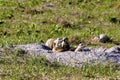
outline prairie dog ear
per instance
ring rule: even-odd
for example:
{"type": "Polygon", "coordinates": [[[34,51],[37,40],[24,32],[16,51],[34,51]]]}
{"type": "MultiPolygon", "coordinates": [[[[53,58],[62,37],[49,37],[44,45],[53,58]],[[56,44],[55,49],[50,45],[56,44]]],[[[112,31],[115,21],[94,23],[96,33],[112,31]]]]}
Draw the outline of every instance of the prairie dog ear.
{"type": "Polygon", "coordinates": [[[57,38],[56,40],[61,40],[61,38],[57,38]]]}
{"type": "Polygon", "coordinates": [[[67,37],[64,37],[63,40],[65,41],[69,41],[67,37]]]}
{"type": "Polygon", "coordinates": [[[58,38],[54,40],[54,43],[57,43],[59,40],[59,38],[58,38]]]}
{"type": "Polygon", "coordinates": [[[58,43],[61,39],[62,38],[58,38],[54,40],[54,43],[58,43]]]}
{"type": "Polygon", "coordinates": [[[68,38],[66,37],[62,38],[65,40],[68,40],[68,38]]]}

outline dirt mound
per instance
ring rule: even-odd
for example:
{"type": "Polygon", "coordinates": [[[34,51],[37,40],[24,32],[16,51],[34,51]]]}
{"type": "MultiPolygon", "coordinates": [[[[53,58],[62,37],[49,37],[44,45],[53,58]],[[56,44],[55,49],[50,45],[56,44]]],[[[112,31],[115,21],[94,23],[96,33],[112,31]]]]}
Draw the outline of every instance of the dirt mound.
{"type": "Polygon", "coordinates": [[[75,66],[80,66],[85,63],[98,63],[98,62],[102,64],[107,63],[105,62],[111,63],[117,65],[119,65],[120,63],[120,47],[115,46],[111,48],[101,48],[103,47],[97,48],[93,48],[85,47],[82,51],[78,52],[69,51],[61,52],[52,52],[48,47],[43,44],[39,44],[35,43],[35,44],[17,45],[12,47],[11,50],[16,51],[14,50],[21,49],[27,52],[29,55],[39,57],[39,56],[43,56],[51,62],[57,61],[58,63],[66,65],[75,66]]]}

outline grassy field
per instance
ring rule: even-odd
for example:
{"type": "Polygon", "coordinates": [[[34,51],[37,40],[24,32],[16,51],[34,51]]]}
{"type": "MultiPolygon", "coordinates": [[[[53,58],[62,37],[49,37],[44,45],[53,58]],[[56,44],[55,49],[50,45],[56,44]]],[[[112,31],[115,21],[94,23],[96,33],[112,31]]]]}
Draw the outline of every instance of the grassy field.
{"type": "MultiPolygon", "coordinates": [[[[80,41],[89,42],[92,37],[101,34],[106,34],[113,38],[114,40],[119,41],[120,41],[120,1],[118,0],[0,0],[0,47],[4,47],[12,45],[22,44],[35,43],[45,43],[45,42],[48,38],[67,37],[70,39],[71,44],[75,45],[79,43],[80,41]]],[[[0,53],[1,58],[0,59],[0,77],[1,79],[10,80],[22,80],[26,79],[26,80],[30,79],[37,80],[41,79],[46,80],[50,80],[48,79],[54,80],[58,79],[62,80],[69,79],[73,80],[90,79],[90,78],[95,79],[100,78],[111,79],[120,78],[120,73],[119,68],[109,65],[111,66],[105,66],[101,67],[97,66],[92,66],[86,65],[82,68],[76,68],[67,66],[63,66],[59,65],[56,63],[51,64],[46,60],[43,58],[31,58],[33,59],[28,58],[24,55],[19,55],[19,51],[15,53],[9,52],[9,51],[5,53],[0,53]]],[[[105,43],[103,44],[99,43],[94,46],[101,46],[101,45],[106,47],[115,45],[116,44],[110,43],[105,43]]]]}
{"type": "Polygon", "coordinates": [[[39,58],[34,57],[30,58],[27,54],[24,53],[19,50],[13,53],[6,49],[6,53],[1,53],[0,64],[0,79],[5,80],[87,80],[91,79],[96,80],[110,80],[119,79],[120,77],[120,68],[116,66],[112,65],[106,64],[102,66],[98,64],[96,65],[91,65],[85,64],[81,67],[72,67],[68,66],[60,65],[56,62],[51,63],[48,61],[43,57],[37,57],[39,58]]]}

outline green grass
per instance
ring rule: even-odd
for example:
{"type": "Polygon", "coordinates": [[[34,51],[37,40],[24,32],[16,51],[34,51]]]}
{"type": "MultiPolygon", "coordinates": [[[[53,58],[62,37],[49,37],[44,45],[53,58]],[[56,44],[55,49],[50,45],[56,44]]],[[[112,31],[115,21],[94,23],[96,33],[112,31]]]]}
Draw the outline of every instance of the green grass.
{"type": "Polygon", "coordinates": [[[103,78],[110,79],[115,79],[120,77],[120,74],[119,67],[115,67],[117,66],[107,64],[102,66],[98,64],[97,65],[93,65],[85,64],[80,68],[81,67],[72,67],[68,66],[60,65],[56,62],[51,63],[43,57],[37,57],[39,58],[34,57],[30,58],[26,53],[21,50],[17,50],[16,52],[9,52],[6,48],[6,53],[3,53],[1,54],[2,58],[0,60],[0,78],[3,80],[11,79],[12,80],[36,80],[49,79],[55,80],[57,79],[64,80],[68,79],[72,80],[91,79],[105,79],[103,78]]]}
{"type": "Polygon", "coordinates": [[[80,0],[68,1],[70,0],[62,1],[55,1],[35,0],[37,1],[32,0],[26,1],[22,0],[18,1],[14,0],[10,1],[11,0],[3,1],[5,0],[0,0],[0,12],[1,10],[0,17],[0,40],[1,44],[5,45],[8,44],[22,44],[33,43],[37,42],[40,43],[44,41],[44,42],[49,38],[54,38],[67,36],[70,40],[75,36],[80,36],[78,40],[76,41],[85,40],[90,40],[93,36],[101,34],[108,34],[108,35],[116,40],[120,41],[120,36],[119,38],[120,32],[120,26],[119,28],[120,23],[119,10],[120,10],[119,6],[119,1],[117,0],[113,1],[105,0],[96,0],[98,1],[90,0],[88,1],[84,0],[80,0]],[[69,25],[71,26],[66,25],[65,22],[66,21],[71,24],[69,25]]]}
{"type": "MultiPolygon", "coordinates": [[[[71,44],[75,45],[79,43],[81,41],[89,42],[92,37],[101,34],[107,34],[111,37],[117,41],[120,41],[120,4],[119,0],[0,0],[0,47],[4,47],[12,45],[22,44],[35,43],[45,43],[45,41],[49,38],[65,37],[65,36],[69,38],[71,42],[71,44]]],[[[31,59],[24,57],[18,57],[19,53],[19,51],[17,52],[12,54],[8,54],[8,52],[4,53],[5,58],[1,58],[0,63],[0,76],[4,79],[41,79],[45,78],[56,79],[67,79],[69,78],[74,80],[74,79],[78,80],[82,79],[97,78],[97,76],[105,78],[106,77],[109,79],[113,78],[120,77],[119,74],[120,74],[119,69],[110,66],[106,67],[106,66],[101,67],[97,66],[91,66],[87,65],[84,69],[70,67],[66,66],[56,65],[56,63],[51,65],[50,63],[46,63],[46,60],[42,60],[38,58],[37,59],[35,58],[31,59]],[[19,61],[19,59],[17,62],[17,58],[18,58],[22,59],[23,62],[19,61]]],[[[105,43],[101,45],[107,47],[109,46],[113,46],[116,44],[110,43],[105,43]]],[[[101,46],[100,42],[94,46],[101,46]]]]}

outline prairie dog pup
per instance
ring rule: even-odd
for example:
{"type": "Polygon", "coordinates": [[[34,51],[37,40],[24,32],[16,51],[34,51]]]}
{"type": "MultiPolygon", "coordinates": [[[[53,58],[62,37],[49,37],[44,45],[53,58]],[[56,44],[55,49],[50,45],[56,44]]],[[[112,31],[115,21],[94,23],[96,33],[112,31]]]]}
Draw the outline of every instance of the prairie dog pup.
{"type": "Polygon", "coordinates": [[[47,46],[51,49],[53,49],[54,41],[56,39],[51,39],[53,38],[49,39],[48,39],[45,44],[47,46]]]}
{"type": "Polygon", "coordinates": [[[86,46],[82,44],[84,43],[80,43],[76,49],[75,48],[75,52],[79,52],[83,50],[82,49],[86,46]]]}

